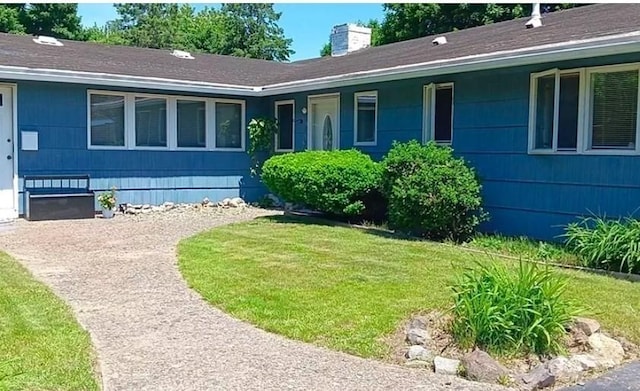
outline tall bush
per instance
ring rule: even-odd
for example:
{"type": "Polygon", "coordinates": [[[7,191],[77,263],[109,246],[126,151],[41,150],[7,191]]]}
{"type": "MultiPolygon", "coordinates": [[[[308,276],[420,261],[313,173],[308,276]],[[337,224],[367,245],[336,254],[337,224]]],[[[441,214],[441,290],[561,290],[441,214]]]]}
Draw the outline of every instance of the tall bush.
{"type": "Polygon", "coordinates": [[[640,220],[630,218],[613,220],[599,217],[585,217],[576,222],[569,224],[565,229],[565,234],[567,247],[578,256],[584,266],[601,269],[640,274],[640,220]]]}
{"type": "Polygon", "coordinates": [[[411,141],[406,143],[395,143],[382,162],[382,188],[389,201],[389,224],[391,228],[437,240],[448,239],[463,241],[469,238],[474,232],[476,227],[486,217],[481,208],[480,184],[473,170],[462,159],[454,157],[451,148],[430,143],[423,145],[416,141],[411,141]]]}
{"type": "Polygon", "coordinates": [[[565,298],[567,279],[553,273],[550,268],[530,263],[520,262],[519,268],[513,272],[501,264],[478,264],[477,268],[466,271],[452,288],[454,295],[452,334],[459,345],[466,349],[476,346],[496,354],[508,356],[533,352],[540,354],[559,353],[562,349],[562,337],[566,333],[565,328],[579,311],[572,302],[565,298]]]}
{"type": "Polygon", "coordinates": [[[363,214],[365,210],[365,200],[371,196],[379,186],[380,176],[380,167],[369,156],[356,150],[338,150],[336,151],[307,151],[274,156],[267,160],[262,167],[262,180],[269,190],[288,202],[305,205],[313,209],[330,214],[351,216],[363,214]]]}

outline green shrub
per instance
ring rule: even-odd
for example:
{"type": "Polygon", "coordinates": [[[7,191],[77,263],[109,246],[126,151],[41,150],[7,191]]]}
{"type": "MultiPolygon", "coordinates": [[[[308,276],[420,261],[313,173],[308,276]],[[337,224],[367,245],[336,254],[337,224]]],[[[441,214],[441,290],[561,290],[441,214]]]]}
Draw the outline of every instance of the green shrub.
{"type": "Polygon", "coordinates": [[[513,271],[500,264],[479,265],[477,268],[465,271],[453,287],[454,297],[452,333],[458,344],[465,349],[476,346],[495,354],[508,356],[533,352],[540,354],[557,353],[562,351],[561,341],[566,332],[565,327],[578,312],[572,303],[564,298],[567,285],[566,279],[555,274],[548,268],[529,263],[520,262],[518,269],[513,271]]]}
{"type": "Polygon", "coordinates": [[[480,185],[473,169],[467,166],[464,160],[454,157],[451,148],[430,143],[422,145],[416,141],[405,143],[395,143],[382,162],[382,188],[389,201],[388,215],[390,228],[437,240],[448,239],[456,241],[464,241],[474,233],[476,227],[486,217],[481,208],[480,185]]]}
{"type": "Polygon", "coordinates": [[[567,247],[579,257],[583,265],[587,267],[633,273],[640,273],[640,220],[630,218],[613,220],[599,217],[587,217],[581,219],[577,222],[569,224],[565,229],[565,234],[567,247]]]}
{"type": "Polygon", "coordinates": [[[356,150],[340,150],[336,151],[307,151],[274,156],[266,161],[262,169],[262,180],[269,190],[288,202],[305,205],[318,211],[338,215],[359,215],[365,212],[365,198],[369,197],[379,187],[380,175],[380,167],[369,156],[356,150]]]}

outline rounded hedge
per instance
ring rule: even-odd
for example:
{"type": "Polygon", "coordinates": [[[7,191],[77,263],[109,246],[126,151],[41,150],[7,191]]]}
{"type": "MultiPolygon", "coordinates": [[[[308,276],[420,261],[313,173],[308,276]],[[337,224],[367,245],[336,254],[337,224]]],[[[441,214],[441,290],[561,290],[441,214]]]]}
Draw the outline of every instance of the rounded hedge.
{"type": "Polygon", "coordinates": [[[306,151],[273,156],[264,163],[262,170],[262,181],[270,191],[287,202],[304,205],[315,210],[326,213],[338,215],[359,215],[364,213],[365,209],[364,200],[378,188],[380,179],[380,167],[367,155],[356,150],[338,150],[336,151],[306,151]]]}
{"type": "Polygon", "coordinates": [[[391,228],[436,240],[449,239],[457,241],[464,241],[470,237],[484,217],[481,206],[480,184],[473,169],[467,166],[464,160],[454,157],[451,148],[430,143],[423,145],[416,141],[405,143],[395,143],[382,162],[382,186],[389,203],[388,217],[391,228]]]}

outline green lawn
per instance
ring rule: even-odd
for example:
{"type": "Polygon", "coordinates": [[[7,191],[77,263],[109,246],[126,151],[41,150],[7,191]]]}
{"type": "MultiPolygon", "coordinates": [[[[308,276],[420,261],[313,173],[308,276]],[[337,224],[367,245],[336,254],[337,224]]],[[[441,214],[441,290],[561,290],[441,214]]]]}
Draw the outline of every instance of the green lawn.
{"type": "Polygon", "coordinates": [[[93,369],[94,359],[89,336],[77,323],[68,307],[39,282],[35,281],[29,273],[14,260],[0,251],[0,390],[98,390],[99,386],[95,378],[93,369]]]}
{"type": "MultiPolygon", "coordinates": [[[[214,229],[183,241],[179,246],[179,266],[188,283],[212,304],[239,318],[263,328],[286,336],[362,356],[384,358],[388,353],[383,339],[411,314],[422,310],[447,309],[451,304],[450,284],[460,268],[473,265],[473,259],[489,259],[486,255],[468,252],[463,249],[426,242],[394,239],[370,231],[327,225],[319,221],[274,217],[214,229]]],[[[566,270],[557,271],[571,277],[569,294],[602,323],[605,330],[624,336],[640,344],[640,285],[607,277],[566,270]]]]}

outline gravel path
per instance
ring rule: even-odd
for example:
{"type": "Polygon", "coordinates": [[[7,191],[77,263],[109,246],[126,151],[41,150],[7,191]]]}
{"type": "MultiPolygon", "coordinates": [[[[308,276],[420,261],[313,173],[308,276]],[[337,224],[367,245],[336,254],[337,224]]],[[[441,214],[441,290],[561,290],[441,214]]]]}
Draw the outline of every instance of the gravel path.
{"type": "Polygon", "coordinates": [[[231,317],[205,303],[197,293],[188,288],[177,270],[175,248],[178,240],[208,228],[274,213],[252,208],[244,210],[165,212],[132,217],[117,216],[111,220],[96,219],[88,220],[37,222],[16,221],[10,229],[0,231],[0,247],[19,260],[39,279],[47,284],[72,307],[80,323],[89,331],[98,356],[104,390],[267,390],[271,389],[330,390],[420,389],[431,390],[490,390],[499,388],[451,377],[440,376],[421,370],[404,368],[355,357],[287,339],[261,330],[231,317]]]}

